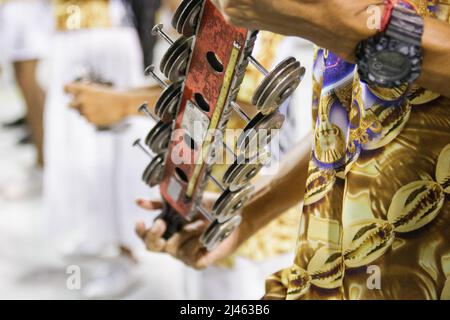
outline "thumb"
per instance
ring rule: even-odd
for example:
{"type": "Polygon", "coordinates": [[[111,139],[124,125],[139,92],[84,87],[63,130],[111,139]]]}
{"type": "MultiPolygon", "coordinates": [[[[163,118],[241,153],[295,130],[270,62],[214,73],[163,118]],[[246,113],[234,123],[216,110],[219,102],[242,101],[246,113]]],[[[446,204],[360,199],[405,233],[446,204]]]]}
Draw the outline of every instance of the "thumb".
{"type": "Polygon", "coordinates": [[[202,249],[198,254],[196,261],[195,268],[201,270],[207,268],[219,260],[227,256],[227,253],[223,246],[220,246],[214,250],[209,252],[205,249],[202,249]]]}
{"type": "Polygon", "coordinates": [[[80,83],[72,82],[73,83],[69,83],[64,86],[64,91],[69,94],[76,95],[80,93],[86,86],[86,85],[80,83]]]}
{"type": "Polygon", "coordinates": [[[161,209],[163,208],[163,204],[162,201],[158,200],[148,200],[138,199],[136,202],[137,205],[141,208],[147,210],[156,210],[161,209]]]}

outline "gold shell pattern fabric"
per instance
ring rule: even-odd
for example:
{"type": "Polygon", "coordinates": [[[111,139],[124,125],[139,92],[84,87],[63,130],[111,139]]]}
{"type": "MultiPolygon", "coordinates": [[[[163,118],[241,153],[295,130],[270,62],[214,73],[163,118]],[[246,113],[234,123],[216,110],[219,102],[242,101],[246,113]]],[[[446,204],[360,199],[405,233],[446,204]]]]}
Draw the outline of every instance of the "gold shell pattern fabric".
{"type": "Polygon", "coordinates": [[[437,183],[439,183],[443,189],[445,193],[450,194],[450,145],[449,143],[442,151],[438,159],[438,161],[436,169],[436,179],[437,183]]]}
{"type": "MultiPolygon", "coordinates": [[[[315,53],[313,110],[315,131],[305,195],[305,201],[301,216],[296,256],[292,266],[273,275],[266,283],[266,299],[450,299],[450,99],[414,85],[390,89],[369,86],[359,80],[356,66],[346,62],[331,52],[318,48],[315,53]]],[[[450,22],[449,1],[415,1],[423,14],[450,22]]]]}

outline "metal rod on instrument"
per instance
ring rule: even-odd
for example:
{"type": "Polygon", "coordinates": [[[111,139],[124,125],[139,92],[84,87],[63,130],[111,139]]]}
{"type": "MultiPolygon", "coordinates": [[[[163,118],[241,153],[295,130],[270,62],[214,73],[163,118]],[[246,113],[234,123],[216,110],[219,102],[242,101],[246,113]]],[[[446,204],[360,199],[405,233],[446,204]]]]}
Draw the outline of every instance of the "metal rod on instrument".
{"type": "Polygon", "coordinates": [[[222,186],[222,185],[212,174],[208,174],[208,176],[213,183],[223,192],[227,190],[222,186]]]}
{"type": "Polygon", "coordinates": [[[201,206],[198,206],[197,208],[200,213],[210,222],[211,222],[211,223],[215,221],[215,219],[206,209],[201,206]]]}
{"type": "Polygon", "coordinates": [[[232,101],[231,104],[231,106],[245,121],[250,122],[251,120],[251,119],[243,110],[236,102],[232,101]]]}
{"type": "Polygon", "coordinates": [[[156,122],[160,121],[159,120],[157,117],[148,110],[148,104],[146,101],[144,104],[139,107],[138,111],[145,114],[150,118],[154,120],[156,122]]]}
{"type": "Polygon", "coordinates": [[[150,76],[156,80],[162,89],[166,89],[169,85],[159,77],[156,74],[154,70],[155,70],[155,66],[153,65],[151,65],[147,67],[145,71],[145,75],[150,76]]]}
{"type": "Polygon", "coordinates": [[[146,154],[151,158],[153,159],[154,157],[154,155],[153,155],[145,148],[144,147],[141,143],[141,139],[137,139],[133,144],[133,147],[137,147],[139,148],[146,154]]]}
{"type": "Polygon", "coordinates": [[[269,73],[264,66],[261,65],[253,56],[249,56],[248,58],[251,64],[252,63],[255,67],[258,71],[259,71],[264,75],[266,76],[270,74],[269,73]]]}
{"type": "MultiPolygon", "coordinates": [[[[164,24],[158,24],[153,27],[152,31],[152,35],[159,35],[164,39],[171,45],[175,42],[170,38],[168,34],[163,31],[164,24]]],[[[264,66],[261,65],[253,56],[249,56],[248,58],[251,64],[252,63],[256,68],[256,69],[266,76],[270,74],[269,73],[264,66]]]]}
{"type": "Polygon", "coordinates": [[[234,158],[236,158],[236,155],[234,151],[223,141],[223,146],[224,146],[226,151],[232,155],[233,155],[234,158]]]}
{"type": "Polygon", "coordinates": [[[163,31],[164,24],[158,24],[154,26],[152,30],[152,35],[157,36],[155,35],[159,35],[164,39],[171,45],[175,42],[168,36],[168,34],[163,31]]]}

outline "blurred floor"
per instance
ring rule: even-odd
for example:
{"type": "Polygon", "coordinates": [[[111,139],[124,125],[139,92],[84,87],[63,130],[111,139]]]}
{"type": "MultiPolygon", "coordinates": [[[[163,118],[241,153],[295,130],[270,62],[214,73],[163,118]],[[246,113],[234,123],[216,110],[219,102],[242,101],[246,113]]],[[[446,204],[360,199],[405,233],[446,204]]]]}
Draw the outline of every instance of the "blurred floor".
{"type": "MultiPolygon", "coordinates": [[[[57,255],[48,250],[44,229],[44,214],[42,210],[42,200],[40,196],[13,202],[3,200],[0,194],[0,299],[83,299],[80,291],[68,289],[66,285],[68,274],[66,274],[67,262],[61,261],[57,255]]],[[[170,258],[162,255],[154,255],[143,251],[137,253],[140,264],[136,269],[137,285],[125,295],[114,298],[127,299],[185,299],[185,290],[182,278],[185,267],[170,258]]],[[[16,141],[25,133],[20,128],[6,131],[0,128],[0,183],[5,181],[11,174],[26,167],[33,165],[34,151],[31,146],[17,146],[16,141]]],[[[23,108],[21,99],[15,87],[0,82],[0,122],[4,122],[14,119],[23,114],[23,108]]]]}

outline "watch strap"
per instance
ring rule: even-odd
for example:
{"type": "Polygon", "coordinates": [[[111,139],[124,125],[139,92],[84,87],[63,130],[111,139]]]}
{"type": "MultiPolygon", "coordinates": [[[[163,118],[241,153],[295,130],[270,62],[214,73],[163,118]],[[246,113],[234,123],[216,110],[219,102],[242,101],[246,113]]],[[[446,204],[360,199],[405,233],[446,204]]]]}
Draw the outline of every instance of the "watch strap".
{"type": "Polygon", "coordinates": [[[390,20],[387,27],[385,32],[387,36],[391,37],[391,38],[417,46],[421,46],[423,33],[424,33],[424,24],[422,16],[415,11],[406,7],[400,5],[396,5],[392,11],[390,20]]]}

